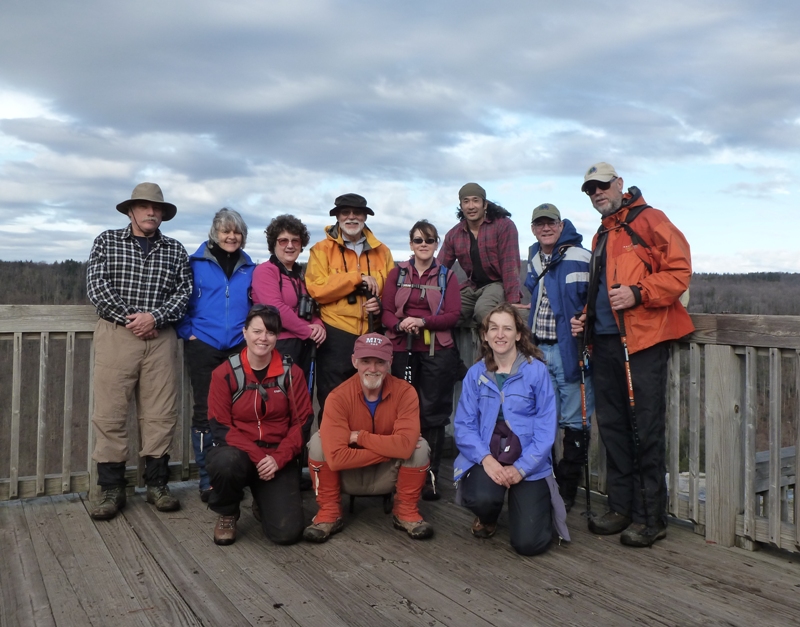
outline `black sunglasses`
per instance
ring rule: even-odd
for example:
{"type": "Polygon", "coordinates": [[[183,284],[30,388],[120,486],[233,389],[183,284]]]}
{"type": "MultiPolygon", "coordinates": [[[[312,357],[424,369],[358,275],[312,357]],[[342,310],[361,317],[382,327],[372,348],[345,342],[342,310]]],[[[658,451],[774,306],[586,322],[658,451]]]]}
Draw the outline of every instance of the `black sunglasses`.
{"type": "Polygon", "coordinates": [[[597,189],[604,191],[608,190],[617,177],[614,177],[611,181],[605,182],[600,182],[594,181],[586,183],[584,191],[588,196],[592,196],[596,193],[597,189]]]}
{"type": "Polygon", "coordinates": [[[411,240],[412,243],[419,245],[423,243],[423,242],[429,245],[432,245],[436,243],[436,239],[434,238],[424,238],[416,237],[411,240]]]}
{"type": "Polygon", "coordinates": [[[281,315],[279,311],[274,305],[254,304],[251,308],[249,312],[251,314],[256,314],[263,311],[269,313],[281,315]]]}

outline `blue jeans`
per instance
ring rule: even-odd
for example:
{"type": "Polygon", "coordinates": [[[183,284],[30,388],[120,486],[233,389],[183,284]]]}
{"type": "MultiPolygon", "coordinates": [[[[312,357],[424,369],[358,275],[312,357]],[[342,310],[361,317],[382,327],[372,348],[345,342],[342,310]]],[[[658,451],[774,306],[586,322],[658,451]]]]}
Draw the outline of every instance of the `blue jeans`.
{"type": "MultiPolygon", "coordinates": [[[[557,344],[541,344],[537,347],[543,352],[554,390],[556,401],[556,407],[559,420],[558,425],[560,429],[568,428],[576,430],[582,430],[582,421],[580,381],[569,383],[565,381],[564,370],[560,352],[557,344]]],[[[586,401],[587,427],[590,427],[590,418],[594,411],[594,394],[591,376],[586,375],[586,401]]]]}

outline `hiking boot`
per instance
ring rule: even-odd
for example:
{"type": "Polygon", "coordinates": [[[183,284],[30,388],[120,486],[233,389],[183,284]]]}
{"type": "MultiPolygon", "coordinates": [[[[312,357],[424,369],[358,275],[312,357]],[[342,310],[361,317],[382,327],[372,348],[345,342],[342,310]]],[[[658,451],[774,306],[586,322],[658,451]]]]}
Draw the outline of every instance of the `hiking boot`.
{"type": "Polygon", "coordinates": [[[229,545],[235,542],[236,538],[236,523],[239,516],[235,515],[228,516],[220,515],[214,529],[214,543],[218,545],[229,545]]]}
{"type": "Polygon", "coordinates": [[[626,529],[631,523],[631,519],[628,517],[610,510],[601,517],[591,518],[588,522],[588,527],[591,532],[600,535],[611,535],[619,533],[626,529]]]}
{"type": "Polygon", "coordinates": [[[102,498],[93,508],[90,512],[90,518],[97,520],[109,520],[114,518],[117,514],[126,504],[126,492],[125,487],[119,486],[106,489],[102,491],[102,498]]]}
{"type": "Polygon", "coordinates": [[[154,505],[158,511],[166,512],[177,511],[180,507],[179,500],[171,494],[169,489],[166,485],[162,486],[154,486],[148,485],[146,491],[146,502],[154,505]]]}
{"type": "Polygon", "coordinates": [[[478,517],[476,517],[471,528],[472,533],[476,538],[489,539],[495,535],[497,527],[497,523],[489,523],[483,524],[478,517]]]}
{"type": "Polygon", "coordinates": [[[432,525],[423,520],[415,521],[405,521],[400,519],[394,514],[392,521],[393,527],[396,529],[406,531],[412,539],[424,539],[432,537],[434,533],[432,525]]]}
{"type": "Polygon", "coordinates": [[[208,489],[199,491],[200,499],[203,503],[207,503],[209,499],[212,490],[213,489],[209,488],[208,489]]]}
{"type": "Polygon", "coordinates": [[[333,522],[327,522],[313,523],[304,529],[303,538],[307,541],[317,543],[322,543],[328,540],[331,535],[337,533],[343,529],[343,522],[342,518],[338,518],[333,522]]]}
{"type": "Polygon", "coordinates": [[[642,523],[633,523],[621,533],[620,542],[624,545],[634,547],[649,547],[655,542],[666,537],[666,526],[663,522],[659,522],[656,526],[647,526],[642,523]]]}
{"type": "Polygon", "coordinates": [[[253,498],[251,510],[252,508],[252,514],[254,518],[257,522],[261,522],[262,519],[260,509],[256,500],[254,499],[253,498]]]}

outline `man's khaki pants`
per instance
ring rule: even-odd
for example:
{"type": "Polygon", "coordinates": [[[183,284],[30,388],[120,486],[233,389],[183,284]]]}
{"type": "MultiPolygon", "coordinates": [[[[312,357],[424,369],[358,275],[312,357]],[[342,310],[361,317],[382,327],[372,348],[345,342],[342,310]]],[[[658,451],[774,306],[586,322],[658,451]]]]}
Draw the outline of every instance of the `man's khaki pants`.
{"type": "Polygon", "coordinates": [[[135,391],[141,438],[140,456],[161,457],[169,452],[177,420],[177,338],[173,327],[160,329],[157,339],[141,340],[123,326],[100,319],[96,326],[94,336],[94,406],[92,419],[95,435],[93,459],[99,463],[116,463],[128,461],[129,455],[126,425],[130,400],[135,391]]]}
{"type": "Polygon", "coordinates": [[[504,288],[502,282],[495,282],[475,290],[470,287],[461,288],[462,309],[461,315],[457,324],[460,327],[479,327],[485,316],[497,306],[506,301],[504,288]]]}

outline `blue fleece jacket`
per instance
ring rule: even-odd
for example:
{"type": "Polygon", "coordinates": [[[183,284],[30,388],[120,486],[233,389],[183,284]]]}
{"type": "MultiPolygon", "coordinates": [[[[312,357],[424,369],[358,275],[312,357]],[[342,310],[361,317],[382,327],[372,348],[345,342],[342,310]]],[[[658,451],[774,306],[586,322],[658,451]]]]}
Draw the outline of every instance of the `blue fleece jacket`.
{"type": "Polygon", "coordinates": [[[501,392],[496,383],[495,373],[487,371],[485,363],[481,360],[470,368],[462,384],[462,390],[454,420],[455,439],[459,454],[454,463],[454,480],[458,481],[467,470],[482,461],[485,456],[490,454],[489,444],[502,405],[503,416],[519,439],[522,447],[522,454],[514,464],[528,482],[553,475],[551,452],[557,430],[556,403],[551,381],[545,364],[538,360],[529,361],[521,354],[515,362],[501,392]]]}
{"type": "Polygon", "coordinates": [[[537,241],[529,248],[528,270],[525,286],[531,294],[531,306],[528,324],[532,331],[541,299],[540,283],[544,283],[547,295],[556,320],[556,333],[566,381],[572,383],[579,381],[578,350],[576,340],[571,333],[570,319],[578,312],[583,312],[588,296],[590,251],[581,246],[583,237],[569,220],[563,220],[563,231],[553,250],[549,269],[540,282],[535,284],[535,280],[543,270],[539,254],[540,246],[537,241]]]}
{"type": "Polygon", "coordinates": [[[193,291],[188,304],[186,315],[176,328],[179,337],[188,340],[192,335],[219,350],[227,350],[243,342],[242,328],[251,304],[248,294],[255,265],[247,254],[242,250],[234,271],[229,279],[204,242],[189,259],[194,279],[193,291]]]}

